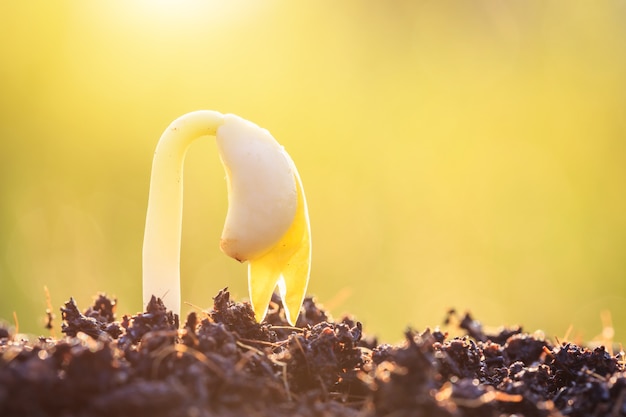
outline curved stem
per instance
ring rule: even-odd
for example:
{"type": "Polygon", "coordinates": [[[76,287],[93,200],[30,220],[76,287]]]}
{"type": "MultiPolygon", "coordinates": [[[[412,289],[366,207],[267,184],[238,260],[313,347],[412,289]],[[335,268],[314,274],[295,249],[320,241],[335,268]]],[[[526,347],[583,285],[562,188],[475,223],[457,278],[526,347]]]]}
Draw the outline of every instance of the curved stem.
{"type": "Polygon", "coordinates": [[[145,308],[152,295],[163,298],[166,305],[174,312],[180,315],[181,296],[180,291],[180,252],[182,225],[183,185],[183,164],[188,147],[198,138],[206,136],[216,136],[217,130],[224,122],[224,116],[218,112],[203,110],[186,114],[173,121],[160,137],[153,160],[143,248],[143,302],[145,308]]]}

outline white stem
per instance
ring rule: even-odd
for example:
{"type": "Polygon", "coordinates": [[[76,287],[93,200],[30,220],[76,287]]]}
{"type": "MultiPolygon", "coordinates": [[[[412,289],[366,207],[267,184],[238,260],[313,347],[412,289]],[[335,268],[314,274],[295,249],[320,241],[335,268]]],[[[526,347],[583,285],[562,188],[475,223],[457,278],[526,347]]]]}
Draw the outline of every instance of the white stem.
{"type": "Polygon", "coordinates": [[[180,315],[181,294],[180,289],[180,253],[182,222],[183,188],[183,166],[186,152],[191,143],[203,136],[216,136],[218,127],[224,123],[224,116],[218,112],[203,110],[186,114],[173,121],[161,136],[154,155],[151,178],[143,250],[143,302],[145,308],[152,295],[162,297],[166,306],[176,313],[180,315]]]}

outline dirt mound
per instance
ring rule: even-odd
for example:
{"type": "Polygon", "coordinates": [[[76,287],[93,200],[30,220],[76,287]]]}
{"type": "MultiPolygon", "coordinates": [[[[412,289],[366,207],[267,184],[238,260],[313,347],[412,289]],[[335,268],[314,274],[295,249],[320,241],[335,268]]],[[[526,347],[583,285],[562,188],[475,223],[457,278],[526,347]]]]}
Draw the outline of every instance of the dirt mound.
{"type": "Polygon", "coordinates": [[[503,416],[626,416],[626,376],[623,353],[612,355],[603,347],[590,349],[570,343],[554,345],[519,328],[501,330],[496,334],[486,334],[480,324],[467,315],[457,320],[467,335],[451,339],[441,331],[406,332],[404,342],[398,345],[378,345],[374,338],[363,337],[361,324],[348,318],[335,322],[310,299],[306,299],[296,327],[288,326],[278,300],[273,300],[266,322],[257,324],[249,304],[233,302],[225,289],[214,298],[214,309],[205,313],[190,313],[180,331],[178,317],[166,309],[161,300],[153,297],[144,313],[115,320],[116,301],[100,294],[93,305],[82,313],[72,298],[61,308],[64,339],[41,338],[31,342],[18,340],[5,329],[0,329],[0,416],[200,416],[503,416]]]}

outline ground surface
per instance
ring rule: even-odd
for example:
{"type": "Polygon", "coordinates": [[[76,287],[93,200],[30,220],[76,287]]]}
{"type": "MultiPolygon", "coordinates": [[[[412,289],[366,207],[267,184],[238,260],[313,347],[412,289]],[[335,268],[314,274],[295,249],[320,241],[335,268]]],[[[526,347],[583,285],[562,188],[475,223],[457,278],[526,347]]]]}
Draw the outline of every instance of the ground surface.
{"type": "Polygon", "coordinates": [[[589,349],[570,343],[553,343],[515,328],[488,334],[468,315],[458,318],[458,325],[467,333],[465,337],[449,338],[441,331],[407,332],[405,341],[397,346],[381,345],[363,335],[360,323],[349,319],[334,321],[310,299],[306,300],[296,328],[289,327],[276,299],[265,324],[256,324],[249,304],[232,302],[226,289],[216,295],[211,312],[190,314],[180,331],[178,320],[157,298],[152,300],[145,313],[115,321],[115,300],[100,295],[91,307],[82,313],[71,298],[62,309],[64,339],[41,338],[30,342],[19,340],[6,329],[0,328],[0,416],[198,416],[434,416],[626,416],[626,375],[623,353],[611,356],[604,347],[589,349]]]}

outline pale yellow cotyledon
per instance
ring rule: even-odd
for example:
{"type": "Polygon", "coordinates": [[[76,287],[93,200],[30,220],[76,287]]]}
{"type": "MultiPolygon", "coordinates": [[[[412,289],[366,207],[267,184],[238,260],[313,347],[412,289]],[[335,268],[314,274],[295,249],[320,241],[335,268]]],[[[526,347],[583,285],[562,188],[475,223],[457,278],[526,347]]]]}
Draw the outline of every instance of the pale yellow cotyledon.
{"type": "Polygon", "coordinates": [[[145,306],[153,295],[164,298],[165,304],[180,315],[180,251],[182,222],[183,172],[184,157],[190,144],[199,137],[212,136],[216,138],[220,157],[226,172],[229,205],[220,243],[221,251],[241,262],[248,261],[248,283],[251,303],[258,321],[265,317],[273,291],[278,286],[289,323],[295,324],[308,285],[311,251],[310,228],[306,201],[298,171],[289,155],[268,131],[235,115],[203,110],[183,115],[170,124],[160,138],[154,155],[143,248],[143,301],[145,306]]]}

